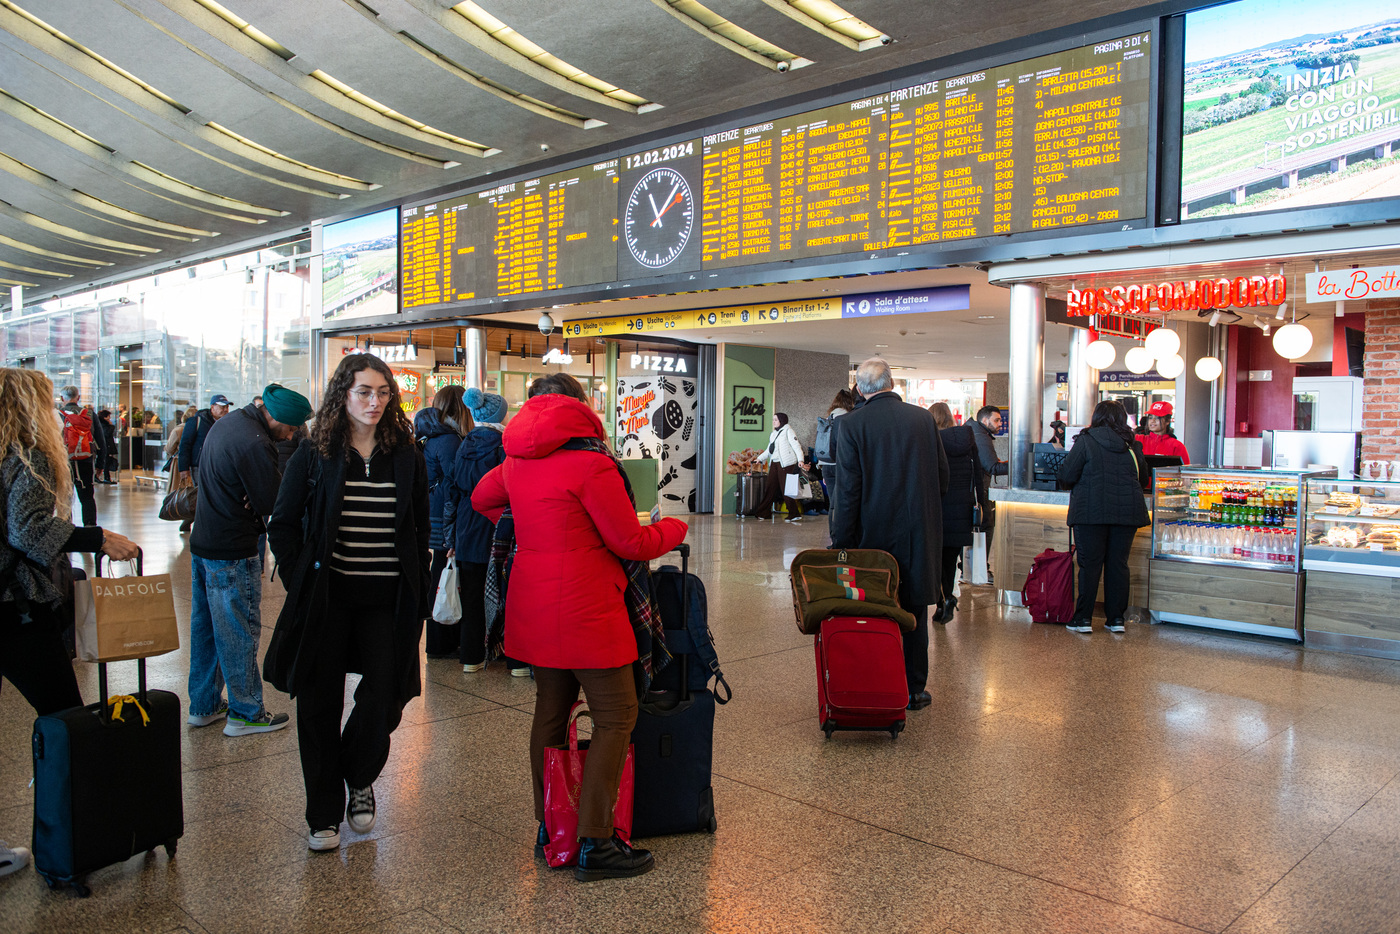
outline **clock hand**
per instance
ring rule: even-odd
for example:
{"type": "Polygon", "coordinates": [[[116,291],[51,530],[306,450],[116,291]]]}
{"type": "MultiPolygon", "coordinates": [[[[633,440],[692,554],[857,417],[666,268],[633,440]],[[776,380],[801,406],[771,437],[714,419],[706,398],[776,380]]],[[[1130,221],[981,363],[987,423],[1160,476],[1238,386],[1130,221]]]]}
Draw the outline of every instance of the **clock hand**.
{"type": "Polygon", "coordinates": [[[666,205],[657,216],[656,220],[652,226],[659,226],[661,220],[661,216],[664,215],[669,208],[682,201],[683,197],[679,193],[680,183],[677,182],[672,192],[666,205]]]}
{"type": "Polygon", "coordinates": [[[655,219],[651,226],[655,226],[657,221],[659,221],[661,212],[658,210],[655,204],[654,197],[651,192],[648,192],[648,197],[655,219]]]}

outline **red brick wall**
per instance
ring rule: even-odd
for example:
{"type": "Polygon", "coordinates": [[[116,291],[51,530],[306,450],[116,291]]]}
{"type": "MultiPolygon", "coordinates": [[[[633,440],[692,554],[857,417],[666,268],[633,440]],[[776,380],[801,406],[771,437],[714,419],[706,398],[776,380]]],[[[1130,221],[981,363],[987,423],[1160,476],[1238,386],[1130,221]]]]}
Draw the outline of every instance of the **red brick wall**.
{"type": "Polygon", "coordinates": [[[1365,372],[1363,402],[1363,459],[1400,459],[1400,300],[1386,299],[1366,302],[1365,331],[1365,372]]]}

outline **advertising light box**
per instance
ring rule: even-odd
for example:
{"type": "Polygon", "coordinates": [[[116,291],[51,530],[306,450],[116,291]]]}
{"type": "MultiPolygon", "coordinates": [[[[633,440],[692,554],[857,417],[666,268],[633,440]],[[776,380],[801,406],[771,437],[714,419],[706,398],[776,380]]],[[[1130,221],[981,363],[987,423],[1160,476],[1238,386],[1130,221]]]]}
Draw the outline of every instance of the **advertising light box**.
{"type": "Polygon", "coordinates": [[[1320,206],[1400,196],[1400,8],[1379,0],[1336,0],[1326,5],[1300,0],[1244,0],[1187,14],[1183,121],[1181,219],[1320,206]]]}
{"type": "Polygon", "coordinates": [[[398,312],[399,266],[399,211],[395,208],[345,221],[325,225],[322,234],[322,297],[324,317],[329,320],[382,316],[398,312]]]}

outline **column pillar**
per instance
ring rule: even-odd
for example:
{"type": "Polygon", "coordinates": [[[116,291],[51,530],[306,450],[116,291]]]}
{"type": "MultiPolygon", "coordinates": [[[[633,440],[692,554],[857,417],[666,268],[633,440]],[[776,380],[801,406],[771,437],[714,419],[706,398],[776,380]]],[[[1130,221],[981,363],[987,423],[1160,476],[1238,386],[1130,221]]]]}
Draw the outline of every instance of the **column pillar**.
{"type": "Polygon", "coordinates": [[[1088,426],[1098,400],[1099,372],[1087,363],[1087,347],[1091,342],[1092,334],[1089,328],[1073,328],[1069,351],[1068,386],[1068,424],[1072,426],[1088,426]]]}
{"type": "Polygon", "coordinates": [[[1009,466],[1010,487],[1014,489],[1031,489],[1033,485],[1033,466],[1032,447],[1042,433],[1042,399],[1044,372],[1045,287],[1037,284],[1018,283],[1010,287],[1010,363],[1009,387],[1011,452],[1009,466]]]}
{"type": "Polygon", "coordinates": [[[487,360],[486,335],[484,329],[475,327],[463,328],[463,362],[466,387],[473,387],[485,391],[487,360]]]}

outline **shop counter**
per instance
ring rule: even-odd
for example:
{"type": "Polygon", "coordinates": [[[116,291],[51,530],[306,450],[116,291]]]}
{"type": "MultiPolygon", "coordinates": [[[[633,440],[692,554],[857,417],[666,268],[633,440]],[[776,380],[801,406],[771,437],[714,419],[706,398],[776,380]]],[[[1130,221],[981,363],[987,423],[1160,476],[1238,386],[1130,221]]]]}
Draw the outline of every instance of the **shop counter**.
{"type": "Polygon", "coordinates": [[[1325,479],[1308,481],[1306,536],[1302,554],[1307,583],[1303,619],[1306,643],[1379,657],[1400,658],[1400,621],[1395,610],[1400,597],[1400,482],[1325,479]]]}
{"type": "MultiPolygon", "coordinates": [[[[1047,548],[1063,551],[1069,548],[1069,528],[1066,523],[1070,493],[1066,491],[1042,491],[993,488],[989,497],[997,504],[995,532],[989,550],[1000,603],[1020,607],[1020,595],[1034,558],[1047,548]]],[[[1149,529],[1142,529],[1135,538],[1129,558],[1130,582],[1130,604],[1144,607],[1148,588],[1148,562],[1150,555],[1149,529]]],[[[1102,582],[1098,598],[1102,601],[1102,582]]]]}

